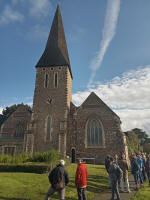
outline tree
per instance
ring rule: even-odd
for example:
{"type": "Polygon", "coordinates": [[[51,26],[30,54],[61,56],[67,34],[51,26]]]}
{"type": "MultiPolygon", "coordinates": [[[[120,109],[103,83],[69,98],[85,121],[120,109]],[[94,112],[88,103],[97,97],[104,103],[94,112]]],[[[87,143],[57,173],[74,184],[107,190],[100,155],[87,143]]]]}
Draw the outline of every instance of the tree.
{"type": "Polygon", "coordinates": [[[135,128],[131,130],[138,136],[138,137],[141,141],[142,145],[144,142],[148,137],[147,133],[141,129],[137,128],[135,128]]]}
{"type": "Polygon", "coordinates": [[[135,132],[131,130],[132,131],[129,131],[125,133],[127,137],[127,142],[129,154],[136,152],[142,151],[142,146],[140,145],[141,143],[140,139],[138,137],[135,132]]]}
{"type": "Polygon", "coordinates": [[[9,107],[7,107],[4,109],[3,110],[1,115],[0,113],[0,126],[3,124],[6,119],[8,119],[8,118],[13,112],[17,110],[17,109],[20,105],[24,105],[25,106],[27,110],[31,112],[31,107],[29,105],[25,105],[23,103],[21,104],[15,105],[17,104],[15,104],[9,107]]]}

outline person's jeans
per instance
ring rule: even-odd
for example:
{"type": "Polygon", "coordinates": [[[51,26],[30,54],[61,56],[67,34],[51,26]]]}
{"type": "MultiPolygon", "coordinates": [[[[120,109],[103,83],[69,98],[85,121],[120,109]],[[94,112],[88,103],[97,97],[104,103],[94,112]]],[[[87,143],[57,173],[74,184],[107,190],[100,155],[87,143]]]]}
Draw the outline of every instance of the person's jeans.
{"type": "Polygon", "coordinates": [[[149,172],[148,170],[147,175],[149,182],[149,186],[150,184],[150,170],[149,172]]]}
{"type": "Polygon", "coordinates": [[[140,184],[143,184],[144,182],[143,178],[143,174],[141,170],[140,169],[139,174],[140,184]]]}
{"type": "Polygon", "coordinates": [[[50,200],[50,198],[53,194],[54,192],[58,192],[59,194],[59,198],[60,200],[64,200],[65,198],[65,188],[61,190],[57,191],[53,188],[51,186],[48,190],[47,194],[46,195],[45,200],[50,200]]]}
{"type": "Polygon", "coordinates": [[[136,185],[140,184],[140,182],[139,171],[137,171],[132,175],[134,176],[134,180],[136,185]]]}
{"type": "Polygon", "coordinates": [[[78,200],[86,200],[86,188],[77,188],[78,196],[78,200]]]}
{"type": "Polygon", "coordinates": [[[114,200],[114,196],[116,193],[117,199],[118,200],[120,200],[120,196],[118,186],[118,181],[116,180],[111,180],[112,186],[112,200],[114,200]]]}

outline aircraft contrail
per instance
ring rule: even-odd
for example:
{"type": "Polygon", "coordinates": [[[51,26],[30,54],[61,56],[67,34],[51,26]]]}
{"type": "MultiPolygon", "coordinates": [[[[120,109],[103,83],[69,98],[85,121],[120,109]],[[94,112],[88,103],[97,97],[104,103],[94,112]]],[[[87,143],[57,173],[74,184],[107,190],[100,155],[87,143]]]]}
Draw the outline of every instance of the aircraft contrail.
{"type": "Polygon", "coordinates": [[[90,65],[90,67],[92,71],[88,84],[88,88],[93,82],[94,78],[96,74],[96,72],[100,67],[102,63],[104,56],[111,41],[115,35],[116,31],[117,24],[120,8],[120,0],[108,0],[107,3],[106,13],[105,18],[104,27],[103,29],[102,40],[100,44],[100,48],[96,56],[92,61],[90,65]]]}

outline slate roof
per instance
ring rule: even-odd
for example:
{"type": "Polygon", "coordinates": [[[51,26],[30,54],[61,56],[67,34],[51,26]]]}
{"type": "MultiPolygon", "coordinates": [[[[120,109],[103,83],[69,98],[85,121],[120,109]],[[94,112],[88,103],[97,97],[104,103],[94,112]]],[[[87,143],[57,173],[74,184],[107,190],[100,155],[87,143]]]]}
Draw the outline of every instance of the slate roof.
{"type": "Polygon", "coordinates": [[[63,26],[61,13],[59,3],[58,5],[55,14],[52,24],[50,32],[45,49],[43,54],[37,64],[36,67],[43,67],[68,66],[70,71],[72,77],[72,75],[70,63],[68,52],[67,45],[65,37],[64,28],[63,26]]]}

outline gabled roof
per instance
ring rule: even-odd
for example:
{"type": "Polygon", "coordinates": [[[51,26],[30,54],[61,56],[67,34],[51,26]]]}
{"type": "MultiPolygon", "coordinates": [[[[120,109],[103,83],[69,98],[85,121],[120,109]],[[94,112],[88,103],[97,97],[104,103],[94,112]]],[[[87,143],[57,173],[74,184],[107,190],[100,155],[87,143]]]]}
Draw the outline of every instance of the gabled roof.
{"type": "Polygon", "coordinates": [[[112,112],[112,114],[116,116],[120,119],[118,115],[101,100],[94,92],[91,92],[89,96],[87,98],[82,104],[81,107],[87,107],[98,106],[96,107],[103,105],[111,112],[112,112]]]}
{"type": "Polygon", "coordinates": [[[43,54],[37,64],[36,67],[43,67],[68,66],[70,71],[72,77],[72,75],[70,63],[67,46],[65,36],[61,13],[59,4],[58,4],[53,21],[50,32],[45,49],[43,54]]]}

